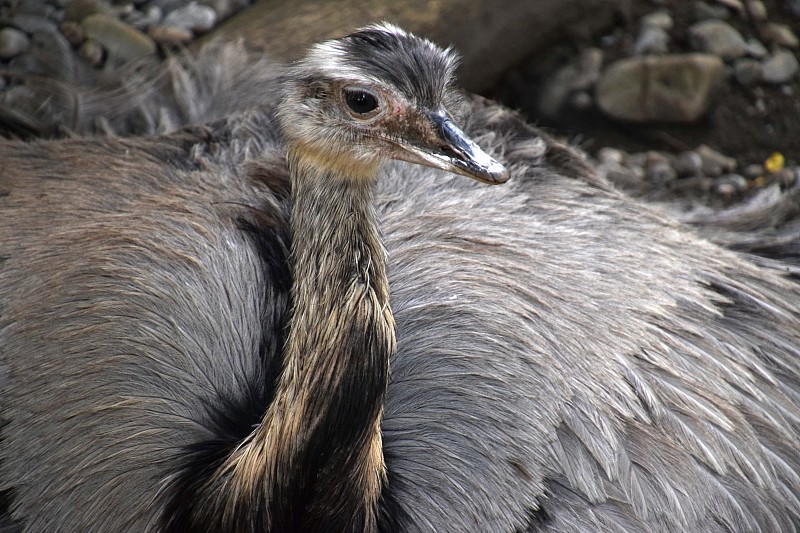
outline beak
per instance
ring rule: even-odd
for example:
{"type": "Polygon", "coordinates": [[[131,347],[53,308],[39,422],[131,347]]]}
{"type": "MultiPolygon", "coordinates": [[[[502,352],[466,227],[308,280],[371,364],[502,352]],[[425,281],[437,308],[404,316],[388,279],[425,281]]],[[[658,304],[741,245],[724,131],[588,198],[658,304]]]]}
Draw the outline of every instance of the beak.
{"type": "Polygon", "coordinates": [[[426,137],[425,142],[403,144],[400,150],[394,154],[396,158],[410,162],[424,165],[460,174],[488,184],[498,184],[506,182],[509,178],[508,170],[501,164],[487,154],[477,145],[443,112],[435,112],[426,115],[433,130],[426,137]]]}

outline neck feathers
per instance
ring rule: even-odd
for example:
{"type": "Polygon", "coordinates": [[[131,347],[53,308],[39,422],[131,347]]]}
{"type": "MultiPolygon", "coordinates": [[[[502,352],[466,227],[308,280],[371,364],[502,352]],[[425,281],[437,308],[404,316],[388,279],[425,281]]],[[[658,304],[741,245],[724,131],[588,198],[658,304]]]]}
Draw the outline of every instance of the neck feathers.
{"type": "Polygon", "coordinates": [[[372,195],[374,178],[346,176],[334,170],[325,170],[312,158],[305,158],[290,150],[289,160],[293,191],[291,267],[293,276],[291,321],[284,353],[284,366],[275,397],[260,425],[219,471],[227,481],[226,493],[239,495],[231,508],[260,509],[267,529],[278,531],[372,531],[376,529],[376,505],[385,476],[381,442],[380,423],[389,369],[389,359],[395,348],[394,323],[390,308],[384,250],[376,224],[372,195]]]}

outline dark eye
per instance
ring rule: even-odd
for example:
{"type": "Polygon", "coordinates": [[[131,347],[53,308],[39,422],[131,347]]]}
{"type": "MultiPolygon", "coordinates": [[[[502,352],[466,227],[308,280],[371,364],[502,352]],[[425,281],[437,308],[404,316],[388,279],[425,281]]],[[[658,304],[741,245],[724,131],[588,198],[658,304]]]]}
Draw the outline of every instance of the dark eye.
{"type": "Polygon", "coordinates": [[[376,97],[367,91],[359,89],[346,89],[344,93],[345,97],[345,101],[350,109],[356,114],[365,115],[377,109],[379,105],[376,97]]]}

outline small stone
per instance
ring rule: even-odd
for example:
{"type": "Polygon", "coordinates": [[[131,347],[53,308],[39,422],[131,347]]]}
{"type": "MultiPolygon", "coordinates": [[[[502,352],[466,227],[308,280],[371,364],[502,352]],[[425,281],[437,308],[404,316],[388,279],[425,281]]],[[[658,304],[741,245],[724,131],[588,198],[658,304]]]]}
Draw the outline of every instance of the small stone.
{"type": "Polygon", "coordinates": [[[676,179],[677,173],[672,166],[667,158],[660,154],[649,151],[645,169],[645,180],[656,185],[664,185],[676,179]]]}
{"type": "Polygon", "coordinates": [[[710,5],[703,1],[695,1],[694,6],[694,17],[696,21],[711,20],[723,20],[729,18],[730,12],[725,7],[717,5],[710,5]]]}
{"type": "Polygon", "coordinates": [[[764,35],[769,41],[779,46],[790,48],[797,48],[800,43],[797,36],[788,25],[773,23],[767,23],[764,28],[764,35]]]}
{"type": "Polygon", "coordinates": [[[75,47],[79,46],[85,39],[85,35],[83,29],[77,22],[71,21],[66,21],[61,24],[60,29],[61,32],[70,44],[75,47]]]}
{"type": "Polygon", "coordinates": [[[573,62],[559,69],[548,81],[542,89],[538,104],[541,113],[547,116],[555,116],[560,110],[570,94],[576,91],[585,91],[591,89],[599,77],[603,59],[603,52],[596,48],[587,48],[581,52],[580,56],[573,62]]]}
{"type": "Polygon", "coordinates": [[[751,180],[764,175],[764,169],[762,165],[758,164],[750,164],[745,167],[742,171],[743,176],[751,180]]]}
{"type": "Polygon", "coordinates": [[[800,68],[798,61],[795,56],[790,50],[780,49],[763,62],[763,80],[768,83],[773,84],[779,84],[788,82],[795,76],[800,68]]]}
{"type": "Polygon", "coordinates": [[[800,169],[796,168],[786,168],[779,171],[776,175],[776,180],[780,185],[781,187],[786,188],[795,186],[800,180],[800,169]]]}
{"type": "Polygon", "coordinates": [[[716,183],[715,186],[716,191],[720,196],[729,197],[734,195],[738,191],[733,184],[726,182],[721,183],[716,183]]]}
{"type": "Polygon", "coordinates": [[[9,59],[14,57],[27,50],[30,45],[30,40],[25,33],[14,28],[7,27],[0,30],[0,58],[5,59],[9,59]]]}
{"type": "Polygon", "coordinates": [[[642,26],[647,26],[660,28],[663,30],[668,30],[672,29],[674,22],[669,12],[664,10],[660,10],[651,13],[643,17],[641,21],[642,26]]]}
{"type": "Polygon", "coordinates": [[[713,91],[724,75],[724,66],[719,57],[705,54],[679,54],[681,55],[643,56],[622,59],[608,66],[596,86],[596,100],[599,108],[606,114],[617,119],[635,122],[667,121],[674,122],[694,122],[707,111],[713,91]]]}
{"type": "Polygon", "coordinates": [[[635,43],[633,52],[635,55],[654,54],[663,54],[667,52],[670,38],[667,32],[661,27],[646,25],[640,30],[635,43]]]}
{"type": "Polygon", "coordinates": [[[156,42],[165,46],[175,46],[187,43],[191,40],[193,36],[192,32],[186,29],[170,26],[153,26],[148,31],[148,35],[156,42]]]}
{"type": "Polygon", "coordinates": [[[573,108],[580,110],[586,110],[592,107],[593,103],[593,99],[591,94],[586,91],[577,91],[572,95],[570,99],[570,103],[573,108]]]}
{"type": "Polygon", "coordinates": [[[719,20],[707,20],[695,24],[689,28],[690,42],[694,49],[720,56],[725,60],[729,60],[744,56],[748,53],[747,43],[739,32],[727,23],[719,20]]]}
{"type": "Polygon", "coordinates": [[[768,12],[766,7],[764,3],[760,0],[747,0],[747,11],[751,17],[755,20],[760,21],[767,20],[768,16],[768,12]]]}
{"type": "Polygon", "coordinates": [[[642,176],[633,169],[616,163],[606,163],[598,165],[598,172],[616,186],[624,190],[634,192],[641,194],[647,191],[650,185],[642,181],[642,176]]]}
{"type": "Polygon", "coordinates": [[[748,190],[748,180],[739,174],[728,174],[720,177],[715,180],[715,185],[718,192],[726,195],[730,195],[748,190]],[[726,193],[723,193],[722,188],[724,187],[726,193]]]}
{"type": "Polygon", "coordinates": [[[99,0],[73,0],[65,6],[64,15],[64,20],[79,23],[88,16],[96,14],[102,14],[114,16],[113,9],[107,4],[99,0]]]}
{"type": "Polygon", "coordinates": [[[156,46],[152,39],[129,25],[114,18],[101,14],[95,14],[87,17],[81,23],[87,37],[93,38],[107,50],[109,55],[124,61],[130,61],[154,54],[156,50],[156,46]]]}
{"type": "Polygon", "coordinates": [[[102,64],[104,52],[103,47],[98,42],[93,39],[86,39],[80,47],[78,51],[79,55],[83,58],[90,64],[95,67],[102,64]]]}
{"type": "Polygon", "coordinates": [[[759,41],[756,39],[752,38],[747,40],[748,55],[759,59],[767,56],[769,52],[765,46],[759,41]]]}
{"type": "Polygon", "coordinates": [[[758,60],[747,58],[739,58],[734,64],[734,75],[739,84],[747,86],[758,82],[761,80],[763,72],[762,64],[758,60]]]}
{"type": "Polygon", "coordinates": [[[185,6],[168,13],[163,22],[163,26],[171,26],[188,30],[198,33],[207,31],[215,26],[217,18],[217,14],[211,7],[204,5],[200,5],[195,2],[192,2],[185,6]]]}
{"type": "Polygon", "coordinates": [[[698,176],[701,174],[703,162],[702,159],[698,153],[694,151],[688,151],[678,154],[673,163],[673,167],[680,178],[698,176]]]}
{"type": "Polygon", "coordinates": [[[52,31],[57,30],[57,25],[50,20],[37,15],[32,15],[24,13],[17,13],[11,20],[11,26],[29,35],[39,31],[52,31]]]}
{"type": "Polygon", "coordinates": [[[162,11],[160,7],[156,5],[151,5],[144,8],[144,11],[134,11],[129,15],[124,18],[127,23],[140,30],[145,30],[151,27],[158,25],[161,21],[163,17],[162,11]]]}
{"type": "Polygon", "coordinates": [[[624,152],[618,149],[609,147],[604,147],[598,151],[597,158],[600,163],[607,164],[613,163],[618,165],[623,163],[623,160],[625,156],[624,152]]]}
{"type": "Polygon", "coordinates": [[[716,177],[726,173],[732,172],[737,166],[737,162],[735,158],[728,157],[714,150],[706,145],[702,145],[695,150],[702,160],[702,171],[705,176],[716,177]]]}

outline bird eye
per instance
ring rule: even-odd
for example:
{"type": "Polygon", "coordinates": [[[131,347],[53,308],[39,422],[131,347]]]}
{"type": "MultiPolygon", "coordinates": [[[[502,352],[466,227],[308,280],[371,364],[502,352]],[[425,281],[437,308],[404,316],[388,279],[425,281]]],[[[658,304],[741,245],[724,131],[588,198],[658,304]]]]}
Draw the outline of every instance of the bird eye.
{"type": "Polygon", "coordinates": [[[346,103],[352,112],[359,115],[366,115],[376,110],[379,106],[378,99],[372,94],[362,89],[345,89],[344,94],[346,103]]]}

